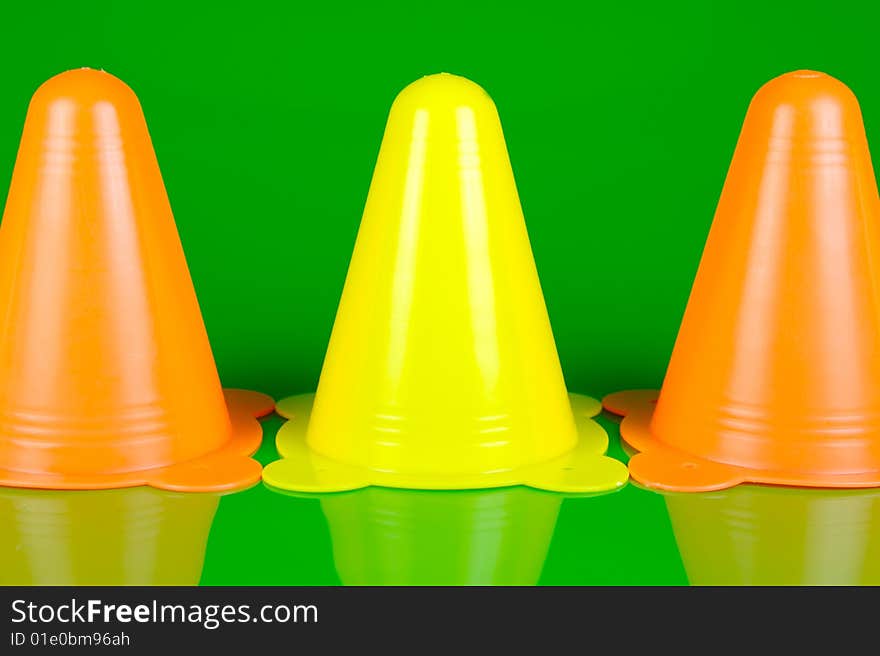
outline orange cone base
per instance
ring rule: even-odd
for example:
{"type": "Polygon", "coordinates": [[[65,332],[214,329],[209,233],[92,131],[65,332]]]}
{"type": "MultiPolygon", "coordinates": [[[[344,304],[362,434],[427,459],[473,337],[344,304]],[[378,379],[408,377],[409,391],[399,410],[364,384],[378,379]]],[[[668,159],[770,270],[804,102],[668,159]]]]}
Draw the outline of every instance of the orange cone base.
{"type": "Polygon", "coordinates": [[[160,468],[133,471],[116,474],[80,474],[70,475],[20,472],[0,468],[0,486],[39,489],[89,490],[146,486],[172,491],[189,492],[218,492],[246,488],[258,482],[261,476],[261,465],[250,457],[261,445],[262,431],[258,418],[271,413],[275,402],[263,393],[228,388],[224,392],[232,425],[231,439],[218,450],[196,459],[160,468]]]}
{"type": "Polygon", "coordinates": [[[751,483],[803,487],[846,488],[863,488],[880,487],[880,471],[841,475],[824,475],[820,473],[776,470],[758,470],[726,464],[691,455],[657,440],[651,433],[650,423],[659,394],[658,390],[630,390],[607,395],[603,400],[603,406],[610,412],[624,417],[620,425],[621,438],[638,452],[628,461],[631,478],[647,487],[662,490],[685,492],[707,492],[729,488],[744,483],[751,483]]]}
{"type": "Polygon", "coordinates": [[[281,416],[291,419],[277,432],[276,444],[282,459],[268,465],[263,472],[263,479],[268,485],[283,490],[306,493],[325,493],[349,491],[372,486],[412,489],[450,490],[483,489],[522,485],[547,491],[577,494],[590,494],[620,489],[628,479],[626,467],[621,463],[604,455],[608,446],[608,437],[603,428],[591,418],[601,412],[601,405],[597,400],[581,395],[570,395],[578,429],[578,443],[573,450],[555,459],[515,469],[474,474],[434,474],[385,471],[350,465],[314,452],[306,443],[306,433],[314,394],[292,396],[277,403],[276,410],[281,416]]]}

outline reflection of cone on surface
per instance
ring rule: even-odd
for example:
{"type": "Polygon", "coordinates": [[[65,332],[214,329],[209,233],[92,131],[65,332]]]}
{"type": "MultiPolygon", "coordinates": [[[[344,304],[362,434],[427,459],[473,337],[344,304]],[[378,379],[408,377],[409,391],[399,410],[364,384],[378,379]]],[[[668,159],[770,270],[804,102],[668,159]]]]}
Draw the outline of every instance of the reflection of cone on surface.
{"type": "Polygon", "coordinates": [[[55,488],[105,488],[146,484],[178,490],[216,490],[259,481],[260,466],[246,457],[258,448],[262,430],[254,417],[272,410],[271,399],[251,392],[231,391],[224,397],[139,100],[125,84],[107,73],[85,69],[60,74],[42,85],[31,100],[0,232],[0,311],[4,317],[0,339],[0,485],[55,488]]]}
{"type": "Polygon", "coordinates": [[[666,502],[678,546],[691,584],[697,585],[880,585],[880,493],[872,491],[798,489],[779,487],[745,485],[731,490],[698,494],[667,494],[666,502]]]}
{"type": "Polygon", "coordinates": [[[564,382],[525,227],[498,115],[491,99],[479,86],[461,77],[444,74],[425,77],[406,88],[393,103],[314,402],[306,396],[279,403],[278,412],[293,419],[278,432],[277,446],[284,459],[264,471],[265,481],[281,488],[316,492],[352,489],[372,484],[396,487],[459,489],[525,484],[554,490],[584,492],[611,489],[626,482],[626,468],[603,455],[608,443],[603,430],[590,418],[601,409],[593,399],[574,397],[574,412],[564,382]]]}
{"type": "Polygon", "coordinates": [[[341,580],[345,585],[536,585],[540,576],[552,536],[561,502],[560,496],[519,487],[501,490],[434,492],[372,488],[351,493],[322,497],[321,502],[331,533],[335,563],[341,580]]]}
{"type": "Polygon", "coordinates": [[[673,490],[714,490],[747,481],[778,484],[833,487],[880,486],[880,250],[878,194],[858,101],[841,82],[820,73],[796,72],[774,79],[760,90],[750,106],[722,194],[659,398],[656,392],[625,392],[605,398],[606,409],[626,415],[620,427],[623,438],[641,452],[629,462],[633,478],[649,486],[673,490]]]}
{"type": "Polygon", "coordinates": [[[127,489],[94,491],[0,490],[0,585],[196,585],[200,579],[209,531],[220,499],[216,494],[181,494],[140,487],[127,489]]]}

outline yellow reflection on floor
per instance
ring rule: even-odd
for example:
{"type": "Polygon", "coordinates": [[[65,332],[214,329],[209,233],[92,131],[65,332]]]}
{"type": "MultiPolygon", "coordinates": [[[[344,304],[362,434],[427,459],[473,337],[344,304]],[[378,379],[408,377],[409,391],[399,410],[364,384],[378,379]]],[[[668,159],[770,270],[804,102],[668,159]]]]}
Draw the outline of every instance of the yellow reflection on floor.
{"type": "Polygon", "coordinates": [[[665,495],[668,510],[683,562],[691,585],[878,585],[880,579],[880,490],[844,490],[804,489],[748,485],[711,493],[665,495]]]}
{"type": "Polygon", "coordinates": [[[520,487],[482,491],[428,492],[372,487],[360,491],[321,497],[321,505],[330,529],[336,566],[342,583],[348,585],[535,585],[540,577],[561,504],[562,496],[520,487]]]}
{"type": "Polygon", "coordinates": [[[208,535],[219,501],[219,495],[193,493],[183,494],[142,487],[124,489],[93,491],[59,491],[0,488],[0,585],[198,585],[202,570],[208,535]]]}

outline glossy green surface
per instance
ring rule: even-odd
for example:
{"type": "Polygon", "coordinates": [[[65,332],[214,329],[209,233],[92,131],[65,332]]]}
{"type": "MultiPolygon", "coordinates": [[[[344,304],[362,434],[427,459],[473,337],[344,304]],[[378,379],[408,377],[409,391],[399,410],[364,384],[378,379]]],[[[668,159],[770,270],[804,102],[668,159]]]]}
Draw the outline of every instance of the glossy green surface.
{"type": "MultiPolygon", "coordinates": [[[[880,81],[875,73],[878,4],[869,2],[683,0],[675,3],[546,3],[536,8],[493,2],[327,4],[256,0],[242,5],[156,0],[148,3],[101,0],[85,3],[14,3],[4,7],[3,84],[0,108],[0,187],[7,188],[29,97],[44,79],[79,65],[103,68],[128,81],[142,101],[224,384],[284,395],[314,390],[390,103],[399,90],[420,75],[449,70],[483,84],[498,105],[566,378],[572,391],[600,394],[624,388],[659,386],[747,104],[761,83],[798,67],[820,69],[845,81],[859,97],[876,156],[880,136],[880,81]]],[[[94,580],[95,559],[109,555],[86,545],[107,532],[101,517],[138,529],[115,544],[118,582],[195,582],[200,540],[205,540],[203,584],[303,584],[445,582],[680,584],[690,582],[874,582],[875,503],[868,493],[782,492],[705,499],[703,506],[674,505],[675,534],[664,497],[630,486],[611,496],[556,501],[520,489],[445,501],[387,491],[329,502],[285,496],[261,487],[222,498],[208,536],[204,516],[188,517],[188,502],[131,500],[131,490],[74,503],[42,496],[36,506],[27,496],[0,496],[0,577],[27,580],[38,567],[41,580],[94,580]],[[184,547],[191,560],[180,570],[158,562],[184,547]],[[437,521],[408,528],[406,518],[426,516],[437,521]]],[[[269,419],[261,462],[275,460],[272,438],[281,420],[269,419]]]]}
{"type": "MultiPolygon", "coordinates": [[[[425,492],[373,488],[349,493],[299,499],[261,486],[220,498],[210,495],[176,494],[141,488],[94,492],[0,490],[0,584],[99,584],[310,585],[583,585],[880,584],[880,492],[811,490],[745,486],[716,493],[659,495],[630,484],[618,493],[570,499],[521,487],[465,492],[425,492]]],[[[265,462],[275,458],[270,439],[281,420],[268,419],[266,445],[258,456],[265,462]]],[[[602,419],[614,442],[612,454],[621,457],[614,420],[602,419]]]]}
{"type": "Polygon", "coordinates": [[[0,189],[6,192],[29,97],[41,82],[62,70],[82,66],[101,67],[129,82],[142,102],[220,370],[226,385],[257,388],[279,397],[314,390],[391,102],[404,85],[425,74],[446,71],[471,77],[490,93],[498,106],[561,359],[571,390],[595,394],[660,384],[747,104],[760,84],[793,68],[817,68],[844,80],[859,96],[875,151],[880,137],[880,84],[876,72],[876,37],[880,6],[870,1],[774,0],[681,0],[672,3],[550,2],[532,8],[491,1],[328,3],[255,0],[238,6],[207,2],[94,0],[88,2],[6,3],[0,48],[4,69],[0,115],[0,189]]]}
{"type": "MultiPolygon", "coordinates": [[[[521,487],[469,492],[422,492],[377,488],[316,498],[290,496],[262,486],[222,499],[212,531],[201,583],[209,585],[232,584],[336,585],[341,584],[517,584],[528,585],[627,584],[683,584],[687,583],[662,497],[630,485],[614,494],[564,499],[560,496],[521,487]]],[[[617,441],[616,423],[603,417],[600,421],[610,432],[613,444],[609,455],[626,458],[617,441]]],[[[258,456],[264,463],[275,459],[271,439],[258,456]]]]}

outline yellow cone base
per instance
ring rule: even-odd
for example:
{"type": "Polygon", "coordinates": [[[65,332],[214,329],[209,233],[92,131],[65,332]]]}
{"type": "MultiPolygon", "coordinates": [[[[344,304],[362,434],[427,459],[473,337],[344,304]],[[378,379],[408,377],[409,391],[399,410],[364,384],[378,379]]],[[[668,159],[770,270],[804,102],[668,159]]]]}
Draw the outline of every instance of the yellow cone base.
{"type": "Polygon", "coordinates": [[[277,413],[290,419],[277,433],[276,444],[282,459],[267,466],[263,472],[263,479],[268,485],[285,490],[308,493],[325,493],[349,491],[371,486],[413,489],[457,490],[494,488],[521,485],[548,491],[567,493],[595,493],[621,488],[629,478],[624,464],[603,455],[608,447],[608,436],[599,424],[591,419],[601,411],[601,404],[593,398],[579,395],[570,395],[578,429],[578,443],[573,450],[557,458],[518,469],[466,475],[389,472],[354,466],[317,454],[306,444],[306,431],[314,393],[286,398],[276,405],[277,413]]]}
{"type": "Polygon", "coordinates": [[[46,473],[32,474],[0,468],[0,486],[37,489],[93,490],[132,487],[144,485],[164,490],[186,492],[220,492],[245,488],[260,481],[261,465],[250,457],[262,444],[262,427],[257,419],[273,411],[274,402],[270,397],[253,391],[226,389],[224,393],[232,426],[232,437],[218,450],[193,460],[164,467],[108,475],[84,474],[59,474],[48,483],[46,473]]]}
{"type": "Polygon", "coordinates": [[[847,475],[821,476],[813,472],[758,470],[730,465],[691,455],[657,440],[650,431],[650,423],[659,394],[658,390],[630,390],[607,395],[602,402],[606,410],[623,417],[620,427],[621,438],[630,446],[640,452],[630,459],[629,468],[632,478],[646,487],[660,490],[684,492],[707,492],[730,488],[743,483],[754,483],[802,487],[863,488],[880,487],[880,472],[863,472],[847,475]]]}

